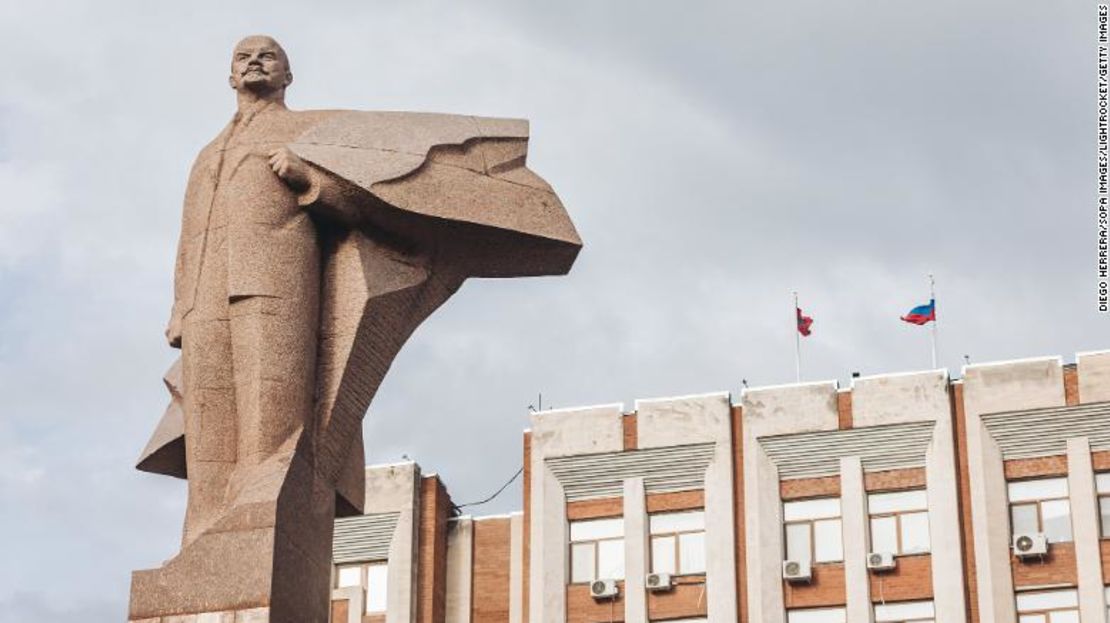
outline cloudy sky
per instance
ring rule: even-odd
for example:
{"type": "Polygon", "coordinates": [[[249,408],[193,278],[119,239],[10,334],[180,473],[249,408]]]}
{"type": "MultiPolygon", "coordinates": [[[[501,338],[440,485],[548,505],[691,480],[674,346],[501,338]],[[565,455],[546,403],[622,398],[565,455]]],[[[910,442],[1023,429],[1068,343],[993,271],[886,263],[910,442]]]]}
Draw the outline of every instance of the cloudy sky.
{"type": "MultiPolygon", "coordinates": [[[[183,482],[137,473],[131,466],[165,405],[160,376],[175,356],[161,338],[171,301],[171,277],[185,176],[195,154],[230,118],[235,100],[226,84],[228,53],[238,37],[259,31],[276,35],[293,57],[290,107],[440,111],[531,119],[530,165],[557,189],[587,244],[570,277],[469,283],[415,334],[397,360],[367,418],[368,462],[394,461],[406,454],[444,477],[457,503],[482,498],[518,469],[528,404],[564,407],[713,391],[794,380],[791,290],[798,290],[815,332],[803,342],[804,377],[813,380],[929,367],[928,332],[897,317],[928,298],[926,273],[937,274],[941,362],[958,375],[965,353],[975,362],[1108,348],[1110,319],[1094,308],[1094,4],[994,1],[603,2],[571,0],[549,3],[195,2],[3,0],[0,9],[0,421],[0,622],[124,621],[130,569],[155,566],[176,551],[184,505],[183,482]]],[[[515,487],[482,510],[503,513],[521,504],[515,487]]]]}

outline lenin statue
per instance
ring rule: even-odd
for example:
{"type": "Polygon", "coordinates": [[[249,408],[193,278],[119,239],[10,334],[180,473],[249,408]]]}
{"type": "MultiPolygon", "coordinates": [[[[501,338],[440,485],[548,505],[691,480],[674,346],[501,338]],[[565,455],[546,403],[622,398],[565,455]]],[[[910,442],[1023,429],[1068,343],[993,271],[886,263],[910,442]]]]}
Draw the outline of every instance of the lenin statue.
{"type": "Polygon", "coordinates": [[[172,400],[137,466],[144,470],[188,479],[188,501],[180,553],[159,568],[133,573],[129,619],[163,623],[173,616],[196,615],[215,621],[250,619],[290,623],[327,622],[333,518],[359,512],[364,501],[362,419],[393,358],[415,328],[469,278],[565,274],[570,269],[582,243],[552,188],[525,166],[528,132],[526,121],[423,113],[288,110],[283,97],[294,76],[284,49],[270,37],[251,36],[238,43],[232,55],[230,80],[238,107],[230,122],[198,155],[187,184],[175,273],[174,302],[166,338],[182,355],[165,378],[172,400]]]}

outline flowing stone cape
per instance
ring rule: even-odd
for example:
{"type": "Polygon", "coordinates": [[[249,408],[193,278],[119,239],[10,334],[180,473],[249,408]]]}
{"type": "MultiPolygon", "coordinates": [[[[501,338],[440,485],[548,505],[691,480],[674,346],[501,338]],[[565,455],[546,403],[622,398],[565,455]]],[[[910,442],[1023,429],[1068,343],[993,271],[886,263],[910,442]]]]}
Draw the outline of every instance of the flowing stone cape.
{"type": "MultiPolygon", "coordinates": [[[[549,185],[525,166],[529,124],[523,120],[426,113],[329,111],[312,113],[320,119],[288,147],[331,179],[341,196],[333,204],[357,207],[320,220],[324,270],[313,448],[317,472],[335,484],[341,500],[336,509],[343,515],[359,512],[364,504],[362,418],[394,357],[414,329],[469,277],[505,277],[566,274],[582,245],[566,211],[549,185]]],[[[139,470],[186,478],[180,362],[176,362],[164,378],[172,400],[139,460],[139,470]]]]}

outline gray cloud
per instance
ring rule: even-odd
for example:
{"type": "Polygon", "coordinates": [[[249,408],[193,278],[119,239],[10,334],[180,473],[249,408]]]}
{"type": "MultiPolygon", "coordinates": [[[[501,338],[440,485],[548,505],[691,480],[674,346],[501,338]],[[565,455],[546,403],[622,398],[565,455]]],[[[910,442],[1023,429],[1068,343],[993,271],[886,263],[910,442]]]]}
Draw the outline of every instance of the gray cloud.
{"type": "MultiPolygon", "coordinates": [[[[0,571],[0,620],[120,620],[125,610],[129,570],[157,564],[176,550],[185,491],[181,483],[135,473],[130,466],[164,405],[159,376],[174,356],[162,343],[181,196],[191,159],[231,116],[233,102],[224,80],[229,47],[246,32],[273,32],[294,57],[293,107],[432,110],[529,117],[534,125],[530,164],[557,188],[588,244],[571,276],[559,279],[472,282],[416,333],[396,362],[367,418],[368,461],[388,461],[407,454],[444,477],[458,502],[483,498],[518,468],[528,406],[543,391],[545,406],[571,406],[718,390],[793,380],[792,289],[817,323],[803,345],[806,378],[817,379],[927,367],[927,333],[896,318],[927,297],[924,273],[937,273],[942,362],[957,372],[965,352],[978,361],[1105,348],[1106,319],[1093,313],[1092,7],[1079,4],[802,2],[785,4],[612,2],[529,5],[496,2],[402,5],[272,3],[263,9],[211,3],[48,2],[0,4],[0,185],[6,190],[0,224],[0,532],[7,536],[0,571]],[[53,602],[62,585],[67,603],[53,602]]],[[[482,509],[497,513],[519,507],[518,488],[482,509]]]]}

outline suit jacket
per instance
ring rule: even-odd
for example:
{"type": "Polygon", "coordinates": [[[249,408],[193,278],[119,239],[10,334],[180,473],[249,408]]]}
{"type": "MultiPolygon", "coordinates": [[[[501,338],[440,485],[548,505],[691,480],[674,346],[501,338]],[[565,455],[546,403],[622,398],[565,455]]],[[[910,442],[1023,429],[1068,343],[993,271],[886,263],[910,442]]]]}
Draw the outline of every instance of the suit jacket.
{"type": "Polygon", "coordinates": [[[274,175],[268,164],[268,153],[274,149],[285,146],[327,114],[318,111],[296,112],[271,104],[259,110],[236,116],[215,139],[202,149],[191,170],[185,196],[175,272],[174,302],[170,325],[179,331],[181,319],[194,307],[202,264],[213,259],[205,256],[215,252],[208,244],[213,229],[224,228],[226,245],[221,251],[227,266],[226,296],[296,296],[299,281],[309,281],[315,288],[319,262],[317,233],[308,212],[303,210],[285,184],[274,175]]]}

